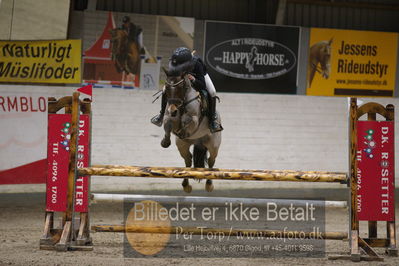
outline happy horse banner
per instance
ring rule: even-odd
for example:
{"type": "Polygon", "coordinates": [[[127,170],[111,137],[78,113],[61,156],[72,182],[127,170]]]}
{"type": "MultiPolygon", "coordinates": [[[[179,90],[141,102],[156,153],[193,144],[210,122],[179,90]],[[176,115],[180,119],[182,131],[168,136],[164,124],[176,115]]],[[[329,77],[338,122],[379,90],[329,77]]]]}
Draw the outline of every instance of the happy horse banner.
{"type": "Polygon", "coordinates": [[[309,56],[307,70],[307,95],[330,96],[379,96],[392,97],[395,86],[395,79],[397,56],[397,45],[398,33],[391,33],[364,31],[342,30],[312,28],[310,32],[310,39],[309,56]]]}
{"type": "Polygon", "coordinates": [[[297,72],[299,32],[299,27],[287,27],[267,25],[214,22],[207,21],[205,31],[205,60],[208,71],[218,91],[237,92],[255,92],[262,93],[295,94],[297,89],[297,72]]]}
{"type": "Polygon", "coordinates": [[[51,40],[49,41],[0,41],[0,82],[35,83],[81,83],[81,40],[51,40]]]}

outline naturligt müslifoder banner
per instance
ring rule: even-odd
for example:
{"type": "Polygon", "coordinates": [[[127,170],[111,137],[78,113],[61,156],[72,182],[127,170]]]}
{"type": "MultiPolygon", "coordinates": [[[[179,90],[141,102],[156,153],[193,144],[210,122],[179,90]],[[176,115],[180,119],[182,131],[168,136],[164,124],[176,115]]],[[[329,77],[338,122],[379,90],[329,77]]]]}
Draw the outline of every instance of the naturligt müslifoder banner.
{"type": "Polygon", "coordinates": [[[309,55],[307,69],[307,95],[330,96],[379,96],[392,97],[394,92],[397,55],[397,47],[398,33],[392,33],[365,31],[343,30],[312,28],[310,32],[309,55]]]}
{"type": "Polygon", "coordinates": [[[0,41],[0,82],[33,83],[81,83],[81,40],[50,40],[48,41],[0,41]]]}

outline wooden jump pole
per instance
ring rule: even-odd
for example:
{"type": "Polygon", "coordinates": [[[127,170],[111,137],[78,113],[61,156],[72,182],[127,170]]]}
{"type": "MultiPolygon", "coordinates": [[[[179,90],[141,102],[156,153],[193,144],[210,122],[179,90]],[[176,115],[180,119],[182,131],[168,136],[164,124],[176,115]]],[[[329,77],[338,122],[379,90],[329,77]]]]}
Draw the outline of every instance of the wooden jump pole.
{"type": "Polygon", "coordinates": [[[114,225],[95,225],[90,228],[96,232],[117,232],[140,233],[165,234],[178,234],[189,233],[195,235],[204,235],[210,233],[217,233],[227,235],[261,235],[265,237],[288,238],[318,239],[343,240],[348,238],[348,233],[344,232],[307,232],[293,231],[271,230],[236,229],[210,228],[169,226],[171,227],[148,227],[136,226],[114,225]]]}
{"type": "Polygon", "coordinates": [[[154,168],[150,167],[126,166],[118,167],[111,165],[103,167],[96,167],[78,168],[78,175],[117,176],[142,177],[159,178],[184,178],[207,179],[234,180],[259,181],[285,181],[308,182],[332,182],[345,183],[347,180],[347,175],[344,173],[330,173],[311,171],[313,172],[299,171],[273,171],[265,170],[254,172],[226,171],[218,171],[207,169],[196,169],[173,167],[158,167],[154,168]]]}
{"type": "Polygon", "coordinates": [[[292,203],[296,205],[313,204],[313,206],[329,208],[347,208],[347,201],[330,201],[298,199],[269,199],[247,198],[216,197],[187,196],[175,196],[153,195],[116,194],[93,193],[91,195],[91,204],[104,203],[122,203],[126,201],[139,201],[150,200],[162,203],[168,203],[172,204],[177,203],[192,203],[212,205],[217,204],[225,204],[226,202],[234,204],[240,204],[240,203],[253,206],[265,206],[269,202],[275,203],[279,206],[287,206],[292,203]]]}
{"type": "MultiPolygon", "coordinates": [[[[261,172],[283,173],[295,173],[302,172],[304,171],[296,170],[272,170],[262,169],[264,170],[258,169],[233,169],[211,168],[197,168],[179,167],[179,169],[187,171],[202,171],[207,170],[205,171],[222,172],[252,172],[259,173],[257,172],[263,173],[261,172]]],[[[142,166],[138,166],[118,165],[93,165],[90,167],[99,168],[106,168],[110,169],[115,168],[125,168],[130,169],[128,168],[144,167],[142,166]]],[[[347,173],[345,172],[322,171],[306,171],[307,174],[324,174],[335,175],[333,174],[342,175],[347,175],[347,173]]],[[[157,170],[161,170],[166,168],[171,169],[175,169],[175,167],[164,167],[150,166],[151,169],[157,170]]]]}

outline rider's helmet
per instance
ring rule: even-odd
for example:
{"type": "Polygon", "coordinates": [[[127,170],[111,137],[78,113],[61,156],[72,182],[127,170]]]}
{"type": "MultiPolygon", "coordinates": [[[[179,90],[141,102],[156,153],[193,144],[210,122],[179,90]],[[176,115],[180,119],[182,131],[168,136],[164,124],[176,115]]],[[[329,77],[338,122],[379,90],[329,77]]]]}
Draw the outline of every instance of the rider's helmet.
{"type": "Polygon", "coordinates": [[[185,47],[178,47],[173,53],[170,60],[171,61],[171,65],[175,67],[176,66],[189,62],[191,62],[193,57],[191,52],[190,49],[189,49],[185,47]]]}
{"type": "Polygon", "coordinates": [[[124,16],[122,20],[123,24],[124,23],[130,22],[130,17],[128,16],[124,16]]]}

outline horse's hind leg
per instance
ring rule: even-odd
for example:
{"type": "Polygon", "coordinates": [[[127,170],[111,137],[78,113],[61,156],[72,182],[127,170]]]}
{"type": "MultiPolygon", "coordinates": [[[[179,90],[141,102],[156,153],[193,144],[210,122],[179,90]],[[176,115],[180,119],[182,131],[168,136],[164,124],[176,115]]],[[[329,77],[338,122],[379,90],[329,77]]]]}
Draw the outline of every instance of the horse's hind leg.
{"type": "MultiPolygon", "coordinates": [[[[181,155],[185,161],[185,166],[187,167],[191,167],[192,165],[192,155],[189,150],[191,144],[178,138],[176,138],[176,145],[181,155]]],[[[186,193],[191,193],[192,189],[192,187],[189,183],[189,181],[187,178],[183,180],[182,184],[183,188],[186,193]]]]}

